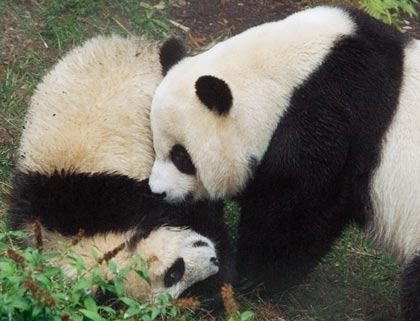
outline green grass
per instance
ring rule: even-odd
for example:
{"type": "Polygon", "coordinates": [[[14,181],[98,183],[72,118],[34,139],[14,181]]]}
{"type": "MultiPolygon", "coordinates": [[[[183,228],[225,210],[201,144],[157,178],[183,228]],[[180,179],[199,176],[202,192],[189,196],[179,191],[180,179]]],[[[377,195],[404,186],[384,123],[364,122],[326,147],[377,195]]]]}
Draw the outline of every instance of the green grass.
{"type": "MultiPolygon", "coordinates": [[[[15,162],[15,154],[29,100],[36,85],[51,65],[57,61],[67,50],[93,35],[112,33],[142,35],[155,39],[160,39],[171,33],[170,26],[165,19],[166,8],[152,6],[159,2],[131,0],[126,1],[86,0],[73,1],[65,0],[12,1],[0,0],[0,212],[4,210],[6,197],[11,185],[11,177],[15,162]]],[[[368,243],[362,232],[351,227],[337,243],[332,251],[306,281],[278,297],[273,303],[241,300],[245,310],[250,308],[256,311],[261,320],[272,320],[280,316],[286,316],[289,321],[344,321],[348,320],[361,321],[398,320],[398,283],[400,268],[391,258],[368,243]]],[[[235,241],[237,237],[235,228],[238,218],[238,211],[234,204],[228,204],[227,209],[229,220],[228,224],[235,241]]],[[[88,309],[96,310],[90,301],[84,302],[85,298],[80,297],[76,303],[88,309]]],[[[187,320],[192,318],[184,316],[178,320],[187,320]]],[[[0,256],[5,257],[4,249],[0,256]]],[[[9,260],[7,264],[14,264],[9,260]]]]}

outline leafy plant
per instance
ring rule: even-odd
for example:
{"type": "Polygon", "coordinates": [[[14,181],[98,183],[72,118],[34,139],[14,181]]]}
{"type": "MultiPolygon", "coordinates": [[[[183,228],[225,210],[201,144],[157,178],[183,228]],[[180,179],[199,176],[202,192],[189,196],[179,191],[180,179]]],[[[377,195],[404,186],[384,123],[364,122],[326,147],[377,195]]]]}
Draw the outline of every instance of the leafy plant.
{"type": "Polygon", "coordinates": [[[360,7],[372,16],[385,22],[386,23],[391,24],[395,26],[400,30],[402,30],[401,25],[402,23],[401,18],[401,14],[406,14],[412,17],[418,15],[415,5],[418,4],[418,0],[360,0],[360,7]]]}
{"type": "Polygon", "coordinates": [[[153,8],[147,8],[143,13],[143,14],[134,18],[134,23],[136,27],[142,30],[152,34],[159,33],[164,32],[162,33],[167,33],[171,29],[169,25],[166,20],[159,16],[159,14],[157,10],[153,8]]]}
{"type": "MultiPolygon", "coordinates": [[[[4,220],[0,220],[0,320],[24,321],[28,320],[77,321],[136,321],[141,320],[145,321],[164,320],[191,320],[188,316],[188,312],[199,308],[200,303],[196,298],[174,299],[168,294],[160,294],[154,303],[141,302],[125,296],[124,279],[130,271],[134,271],[141,277],[150,282],[146,263],[138,256],[133,265],[123,268],[118,267],[115,263],[95,256],[98,264],[88,269],[85,265],[82,257],[70,251],[63,253],[44,252],[41,248],[28,247],[24,249],[18,247],[15,240],[26,240],[28,235],[19,231],[9,231],[4,220]],[[76,271],[76,276],[70,277],[64,274],[61,268],[52,264],[55,260],[64,258],[71,262],[76,271]],[[99,264],[106,264],[113,277],[113,281],[109,282],[99,271],[99,264]],[[112,302],[108,301],[102,305],[97,302],[97,293],[107,293],[113,298],[112,302]]],[[[240,312],[234,299],[231,286],[227,285],[222,289],[222,297],[228,310],[227,317],[228,321],[249,321],[254,317],[251,311],[240,312]]]]}
{"type": "MultiPolygon", "coordinates": [[[[60,268],[49,263],[63,254],[44,252],[39,249],[31,248],[19,249],[13,240],[26,238],[25,233],[8,230],[3,221],[0,230],[0,319],[17,321],[32,320],[51,320],[55,321],[68,320],[78,321],[135,320],[153,321],[160,317],[174,318],[180,315],[180,310],[175,301],[170,296],[165,294],[159,296],[156,303],[152,304],[133,300],[124,296],[124,278],[131,268],[124,268],[120,269],[112,262],[108,263],[108,267],[114,275],[114,280],[111,284],[99,272],[98,265],[89,270],[85,268],[82,258],[72,253],[66,254],[78,271],[74,278],[67,277],[60,268]],[[95,301],[94,289],[96,288],[100,291],[106,291],[115,296],[115,301],[121,305],[121,309],[100,305],[95,301]]],[[[143,268],[138,275],[145,274],[143,268]]]]}

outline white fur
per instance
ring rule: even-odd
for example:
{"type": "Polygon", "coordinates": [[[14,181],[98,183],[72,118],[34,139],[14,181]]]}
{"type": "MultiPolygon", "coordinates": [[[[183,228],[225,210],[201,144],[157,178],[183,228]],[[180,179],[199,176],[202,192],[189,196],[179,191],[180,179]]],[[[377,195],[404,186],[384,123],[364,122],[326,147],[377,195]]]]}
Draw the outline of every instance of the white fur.
{"type": "Polygon", "coordinates": [[[370,229],[375,239],[387,245],[393,253],[403,261],[409,259],[415,251],[420,249],[420,159],[420,103],[420,41],[416,40],[405,49],[403,84],[397,111],[391,126],[384,139],[380,165],[375,172],[371,186],[375,215],[370,229]]]}
{"type": "Polygon", "coordinates": [[[166,227],[168,228],[161,228],[154,232],[146,239],[139,243],[137,249],[143,256],[150,257],[156,257],[159,259],[152,261],[149,265],[149,273],[152,280],[156,280],[152,284],[151,295],[155,295],[167,291],[174,297],[178,296],[192,284],[205,279],[210,276],[217,273],[219,269],[216,265],[211,262],[211,259],[217,257],[216,250],[213,243],[207,238],[191,230],[166,227]],[[165,273],[167,268],[179,257],[183,258],[185,263],[185,273],[181,281],[169,288],[165,288],[161,280],[162,275],[165,273]],[[196,241],[203,241],[210,246],[198,247],[192,246],[196,241]]]}
{"type": "Polygon", "coordinates": [[[201,196],[207,195],[205,190],[199,182],[193,175],[189,175],[179,172],[179,171],[172,162],[167,161],[157,160],[153,166],[151,176],[154,177],[153,181],[149,183],[153,192],[159,194],[166,193],[171,197],[167,197],[169,201],[178,200],[183,200],[189,195],[190,191],[199,191],[201,196]]]}
{"type": "Polygon", "coordinates": [[[18,164],[19,169],[23,171],[31,170],[43,173],[50,173],[55,170],[67,169],[79,172],[118,172],[134,178],[143,179],[149,176],[154,156],[150,130],[149,113],[153,94],[162,77],[159,61],[158,45],[133,38],[126,39],[115,35],[111,37],[99,37],[89,40],[85,44],[70,51],[43,79],[33,96],[26,120],[26,126],[22,136],[18,164]]]}
{"type": "Polygon", "coordinates": [[[168,200],[177,201],[191,193],[196,198],[208,197],[215,198],[225,198],[241,192],[249,177],[249,161],[252,156],[259,162],[264,154],[274,130],[288,103],[294,89],[306,79],[316,68],[320,66],[336,40],[342,36],[352,34],[355,29],[354,23],[344,11],[337,8],[319,7],[294,14],[282,21],[264,24],[250,29],[219,44],[202,54],[184,59],[172,68],[157,89],[152,103],[151,121],[156,158],[150,179],[150,185],[153,191],[166,193],[168,200]],[[227,116],[223,117],[207,109],[196,96],[194,85],[197,79],[204,75],[212,75],[223,79],[231,88],[233,95],[233,106],[227,116]],[[182,144],[188,151],[197,170],[196,177],[192,176],[187,180],[184,174],[169,169],[169,151],[174,144],[182,144]]]}

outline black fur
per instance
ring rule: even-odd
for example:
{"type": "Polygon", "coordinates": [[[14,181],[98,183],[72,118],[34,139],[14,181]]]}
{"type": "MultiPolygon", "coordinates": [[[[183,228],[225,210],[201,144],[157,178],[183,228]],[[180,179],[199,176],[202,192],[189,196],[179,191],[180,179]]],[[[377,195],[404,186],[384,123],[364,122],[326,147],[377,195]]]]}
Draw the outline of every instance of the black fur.
{"type": "Polygon", "coordinates": [[[172,148],[170,152],[170,157],[172,162],[177,169],[181,172],[188,175],[195,175],[196,173],[196,169],[193,163],[189,154],[183,145],[177,144],[172,147],[172,148]]]}
{"type": "Polygon", "coordinates": [[[294,90],[290,103],[278,124],[266,153],[252,180],[239,200],[242,210],[238,251],[238,268],[245,277],[258,281],[265,280],[267,288],[280,289],[295,283],[310,272],[330,248],[333,242],[351,221],[364,225],[371,215],[371,202],[369,196],[369,183],[373,171],[379,163],[382,139],[392,121],[398,101],[403,73],[403,49],[408,40],[392,28],[377,21],[358,11],[349,11],[358,27],[357,35],[340,38],[320,67],[312,73],[304,83],[294,90]]]}
{"type": "Polygon", "coordinates": [[[181,280],[185,272],[185,263],[183,259],[184,258],[178,258],[174,263],[166,272],[164,278],[164,286],[168,288],[172,286],[181,280]]]}
{"type": "Polygon", "coordinates": [[[8,213],[8,221],[12,229],[20,229],[38,220],[44,227],[58,232],[66,236],[76,235],[80,229],[84,229],[84,237],[102,233],[127,231],[134,228],[136,232],[130,241],[129,246],[134,247],[141,239],[146,237],[154,230],[162,226],[187,227],[207,237],[215,243],[219,262],[219,272],[189,289],[189,293],[200,297],[207,302],[207,308],[216,311],[221,309],[222,303],[220,296],[220,288],[224,283],[233,281],[234,273],[233,253],[224,222],[222,203],[210,203],[205,201],[194,204],[184,204],[174,205],[168,204],[150,192],[147,180],[140,182],[126,176],[113,173],[99,173],[95,174],[79,173],[71,173],[63,171],[46,175],[35,172],[25,173],[20,172],[16,173],[8,213]]]}
{"type": "Polygon", "coordinates": [[[162,46],[160,50],[160,61],[162,68],[162,73],[164,77],[171,68],[186,56],[187,52],[183,41],[176,37],[172,37],[165,42],[162,46]]]}
{"type": "Polygon", "coordinates": [[[194,230],[207,237],[215,243],[219,262],[219,272],[216,274],[202,281],[196,283],[182,294],[183,297],[199,297],[204,307],[215,312],[222,312],[223,304],[220,294],[220,289],[223,284],[233,282],[235,276],[234,261],[234,256],[227,231],[224,222],[223,213],[223,203],[207,203],[203,201],[194,205],[195,210],[200,212],[209,207],[213,214],[204,216],[190,215],[184,211],[178,217],[180,222],[186,226],[194,226],[194,230]]]}
{"type": "Polygon", "coordinates": [[[407,265],[404,270],[402,275],[401,286],[401,310],[405,321],[418,321],[420,318],[420,251],[407,265]]]}
{"type": "Polygon", "coordinates": [[[197,96],[204,105],[211,110],[215,110],[219,115],[227,115],[232,105],[233,99],[231,91],[229,87],[226,82],[216,77],[207,75],[208,76],[202,76],[196,81],[195,86],[197,96]]]}
{"type": "Polygon", "coordinates": [[[45,226],[66,236],[78,234],[79,229],[83,229],[85,237],[98,233],[126,231],[139,223],[146,218],[145,212],[150,217],[158,210],[160,201],[154,197],[149,188],[147,180],[140,182],[123,175],[113,174],[98,174],[76,173],[61,171],[47,175],[35,172],[25,173],[20,172],[15,175],[9,211],[9,219],[12,229],[19,229],[29,222],[37,220],[45,226]]]}
{"type": "Polygon", "coordinates": [[[200,240],[195,242],[194,242],[193,246],[196,247],[209,247],[209,245],[207,244],[208,243],[200,240]]]}

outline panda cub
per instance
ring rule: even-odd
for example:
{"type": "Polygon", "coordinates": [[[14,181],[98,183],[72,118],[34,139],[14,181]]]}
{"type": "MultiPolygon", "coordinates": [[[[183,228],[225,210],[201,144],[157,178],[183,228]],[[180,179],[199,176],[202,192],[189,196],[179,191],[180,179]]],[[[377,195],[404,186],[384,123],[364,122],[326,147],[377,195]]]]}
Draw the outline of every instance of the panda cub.
{"type": "Polygon", "coordinates": [[[259,280],[265,280],[267,286],[285,285],[306,275],[330,248],[334,241],[349,223],[355,222],[364,227],[373,239],[391,251],[405,265],[401,286],[402,313],[405,321],[420,320],[420,66],[420,41],[409,37],[359,11],[334,7],[317,7],[294,14],[283,20],[257,26],[218,44],[200,55],[174,60],[185,50],[180,42],[171,38],[162,49],[162,65],[167,74],[156,90],[152,104],[151,123],[156,156],[149,182],[153,192],[164,194],[167,201],[176,202],[187,198],[202,199],[223,199],[236,196],[241,207],[237,266],[242,275],[259,280]]]}
{"type": "MultiPolygon", "coordinates": [[[[159,61],[159,45],[134,38],[126,39],[115,35],[108,37],[96,37],[69,52],[43,79],[32,98],[22,135],[8,217],[11,228],[32,232],[34,223],[39,222],[42,228],[43,246],[45,250],[64,251],[68,248],[61,241],[71,241],[82,229],[81,240],[69,249],[83,257],[88,268],[97,264],[95,257],[102,257],[108,252],[119,246],[120,250],[112,260],[120,266],[136,265],[138,253],[149,266],[150,285],[133,271],[126,276],[126,294],[137,299],[153,301],[157,295],[166,292],[177,298],[189,289],[192,295],[197,295],[212,308],[220,304],[219,291],[221,284],[232,281],[232,257],[223,219],[223,204],[204,202],[200,204],[171,206],[151,194],[147,181],[153,162],[154,154],[151,137],[149,114],[153,92],[163,76],[159,61]]],[[[57,262],[69,276],[75,275],[76,270],[65,258],[57,262]]],[[[103,263],[99,269],[111,282],[113,276],[103,263]]]]}

